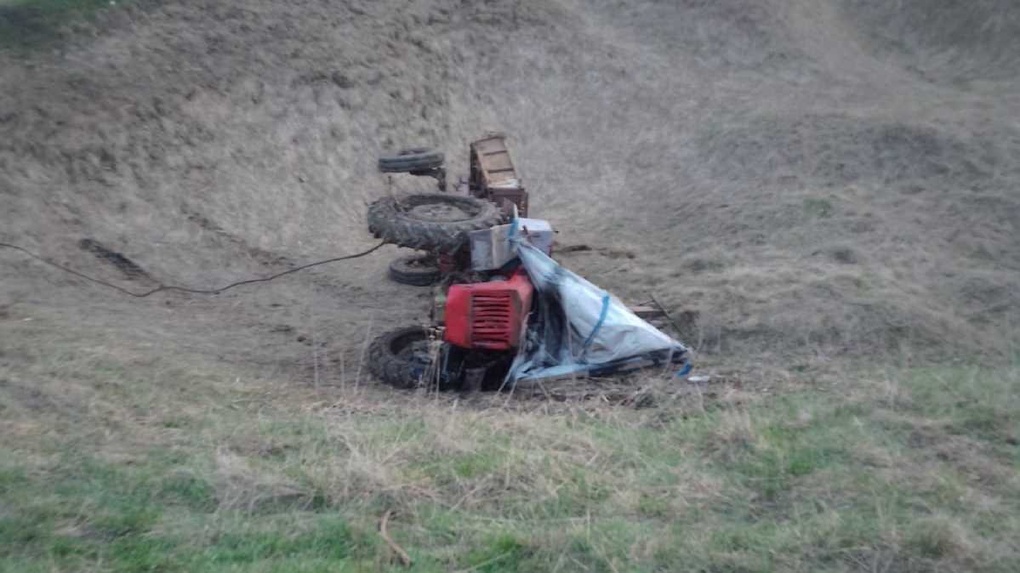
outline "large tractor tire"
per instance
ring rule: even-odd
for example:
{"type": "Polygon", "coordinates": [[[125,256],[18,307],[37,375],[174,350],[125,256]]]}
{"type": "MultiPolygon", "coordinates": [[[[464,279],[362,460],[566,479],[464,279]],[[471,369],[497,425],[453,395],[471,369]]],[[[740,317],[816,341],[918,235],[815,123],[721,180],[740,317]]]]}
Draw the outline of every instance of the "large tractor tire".
{"type": "Polygon", "coordinates": [[[428,374],[430,363],[428,356],[428,333],[422,326],[403,328],[385,333],[374,340],[368,348],[368,366],[373,375],[383,383],[398,388],[416,388],[421,382],[423,377],[428,374]]]}
{"type": "Polygon", "coordinates": [[[369,206],[368,215],[369,231],[377,237],[399,246],[420,250],[452,253],[465,244],[471,231],[490,228],[501,223],[502,215],[498,207],[492,202],[468,196],[433,193],[410,195],[400,199],[389,197],[377,201],[369,206]]]}
{"type": "Polygon", "coordinates": [[[401,150],[395,154],[381,156],[378,160],[378,167],[381,172],[388,173],[398,173],[427,172],[442,167],[445,158],[443,153],[429,148],[410,148],[401,150]]]}
{"type": "Polygon", "coordinates": [[[395,282],[402,284],[414,286],[429,286],[438,282],[441,276],[440,270],[435,257],[428,254],[416,254],[398,258],[389,263],[389,277],[395,282]]]}

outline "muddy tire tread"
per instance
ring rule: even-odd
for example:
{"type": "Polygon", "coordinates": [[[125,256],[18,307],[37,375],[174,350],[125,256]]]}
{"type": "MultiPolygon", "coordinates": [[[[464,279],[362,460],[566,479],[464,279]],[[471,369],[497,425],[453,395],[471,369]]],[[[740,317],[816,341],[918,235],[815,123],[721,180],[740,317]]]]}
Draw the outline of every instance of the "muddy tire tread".
{"type": "Polygon", "coordinates": [[[426,171],[438,168],[444,164],[445,158],[443,153],[432,149],[424,148],[412,148],[399,151],[397,154],[380,156],[378,160],[378,167],[381,172],[388,173],[409,173],[415,171],[426,171]]]}
{"type": "Polygon", "coordinates": [[[461,221],[443,222],[423,221],[410,218],[401,212],[398,200],[392,197],[383,198],[369,206],[368,215],[369,231],[379,238],[402,247],[428,251],[437,250],[443,252],[452,253],[465,244],[471,231],[490,228],[501,223],[503,216],[495,204],[479,198],[437,193],[412,196],[406,199],[416,198],[440,202],[470,204],[478,210],[477,214],[469,219],[461,221]]]}
{"type": "Polygon", "coordinates": [[[424,328],[417,326],[397,329],[383,334],[376,338],[370,345],[367,354],[369,371],[381,382],[392,387],[403,389],[416,388],[420,382],[414,372],[413,363],[400,357],[393,352],[393,345],[396,340],[402,337],[419,333],[425,334],[424,328]]]}

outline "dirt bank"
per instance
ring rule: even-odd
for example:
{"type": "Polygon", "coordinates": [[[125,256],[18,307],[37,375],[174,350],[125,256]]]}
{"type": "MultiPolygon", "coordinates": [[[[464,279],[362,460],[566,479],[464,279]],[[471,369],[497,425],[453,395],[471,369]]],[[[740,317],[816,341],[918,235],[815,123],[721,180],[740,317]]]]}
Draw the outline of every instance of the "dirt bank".
{"type": "MultiPolygon", "coordinates": [[[[563,243],[589,243],[598,249],[563,256],[563,263],[627,298],[646,299],[649,292],[692,319],[689,342],[729,360],[818,355],[883,356],[1006,355],[1015,344],[1020,292],[1020,248],[1015,239],[1020,212],[1020,96],[1017,9],[1009,2],[906,4],[894,15],[879,1],[559,2],[354,1],[338,5],[309,2],[179,2],[110,9],[91,33],[79,32],[52,50],[0,56],[0,239],[20,243],[107,279],[128,281],[121,271],[78,247],[81,238],[97,239],[163,280],[209,286],[371,246],[364,222],[365,203],[387,191],[373,164],[380,150],[407,143],[438,145],[462,171],[469,139],[491,128],[507,131],[533,196],[534,213],[554,221],[563,243]]],[[[173,295],[140,302],[95,289],[4,252],[0,302],[10,316],[53,315],[66,324],[119,341],[305,377],[312,354],[325,353],[336,371],[357,363],[366,335],[424,317],[424,292],[384,281],[389,248],[382,255],[211,300],[173,295]]]]}

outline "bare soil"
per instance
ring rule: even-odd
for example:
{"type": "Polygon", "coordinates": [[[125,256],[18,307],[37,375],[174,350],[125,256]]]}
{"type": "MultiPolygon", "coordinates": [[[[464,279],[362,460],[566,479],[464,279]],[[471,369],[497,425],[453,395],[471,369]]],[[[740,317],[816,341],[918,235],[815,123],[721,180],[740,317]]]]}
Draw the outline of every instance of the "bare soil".
{"type": "MultiPolygon", "coordinates": [[[[376,155],[402,145],[432,145],[445,151],[455,174],[466,169],[467,142],[489,130],[506,131],[532,196],[533,215],[552,220],[562,244],[593,246],[561,255],[562,263],[630,301],[647,300],[652,293],[686,321],[685,338],[710,362],[743,365],[846,357],[869,360],[1003,359],[1015,352],[1020,305],[1020,195],[1020,8],[1010,1],[750,0],[635,2],[562,0],[279,2],[175,1],[112,8],[45,51],[0,53],[0,240],[21,244],[90,274],[140,289],[159,281],[207,287],[369,248],[365,205],[386,193],[431,188],[431,179],[390,182],[375,170],[376,155]],[[135,265],[121,264],[82,245],[99,245],[135,265]]],[[[0,325],[34,320],[138,353],[228,364],[238,372],[315,384],[365,383],[360,361],[367,341],[382,330],[426,319],[428,292],[386,281],[386,265],[399,251],[389,246],[374,256],[210,298],[168,294],[139,301],[91,286],[8,251],[0,254],[0,325]]]]}

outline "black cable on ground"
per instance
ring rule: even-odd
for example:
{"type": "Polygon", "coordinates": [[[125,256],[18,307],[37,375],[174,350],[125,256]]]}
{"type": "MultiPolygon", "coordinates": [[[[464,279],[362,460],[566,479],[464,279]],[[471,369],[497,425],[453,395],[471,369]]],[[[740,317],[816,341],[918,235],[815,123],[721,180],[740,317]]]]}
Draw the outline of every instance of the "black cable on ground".
{"type": "Polygon", "coordinates": [[[148,291],[138,293],[99,279],[89,276],[36,254],[22,247],[8,243],[0,242],[0,247],[16,250],[30,257],[83,279],[93,283],[113,289],[127,295],[138,298],[144,298],[162,291],[173,291],[196,294],[211,295],[216,295],[239,286],[256,283],[268,282],[280,277],[313,267],[367,256],[382,247],[386,242],[382,242],[364,252],[319,261],[304,265],[266,277],[239,281],[217,289],[199,289],[160,284],[155,288],[148,291]]]}

